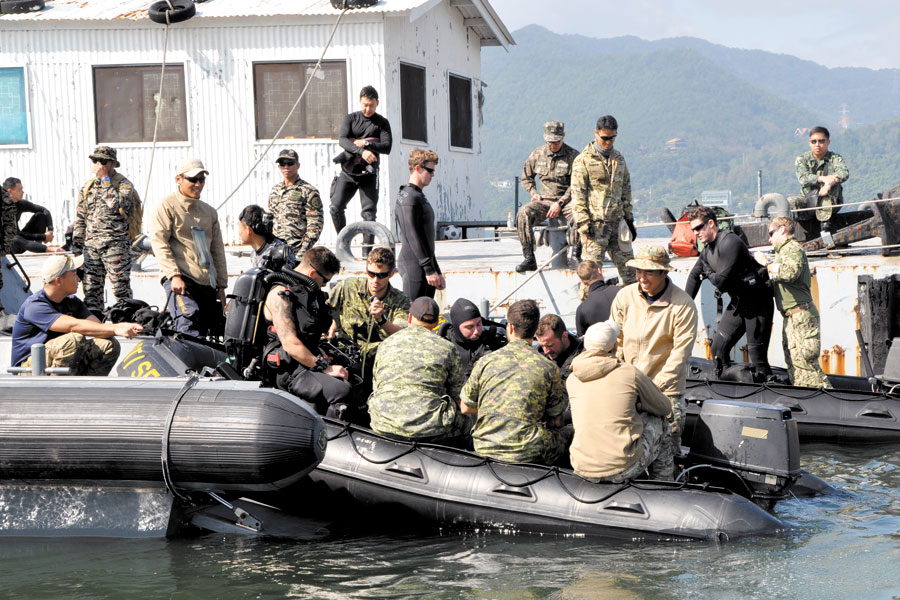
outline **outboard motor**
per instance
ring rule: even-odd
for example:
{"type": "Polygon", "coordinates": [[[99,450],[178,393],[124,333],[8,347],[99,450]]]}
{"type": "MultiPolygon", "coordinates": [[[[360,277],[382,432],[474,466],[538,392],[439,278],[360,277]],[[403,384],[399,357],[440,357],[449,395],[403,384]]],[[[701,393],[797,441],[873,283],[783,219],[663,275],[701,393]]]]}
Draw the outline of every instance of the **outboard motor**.
{"type": "Polygon", "coordinates": [[[271,272],[258,268],[252,268],[243,272],[234,285],[232,293],[228,295],[230,302],[224,332],[225,346],[229,364],[240,372],[241,376],[246,379],[253,379],[260,359],[262,350],[267,340],[263,309],[270,286],[264,277],[271,272]]]}
{"type": "Polygon", "coordinates": [[[788,496],[791,487],[801,475],[798,429],[789,409],[768,405],[734,401],[708,400],[703,403],[700,414],[690,434],[690,451],[681,477],[691,482],[710,481],[715,485],[727,488],[750,499],[767,510],[776,502],[788,496]]]}

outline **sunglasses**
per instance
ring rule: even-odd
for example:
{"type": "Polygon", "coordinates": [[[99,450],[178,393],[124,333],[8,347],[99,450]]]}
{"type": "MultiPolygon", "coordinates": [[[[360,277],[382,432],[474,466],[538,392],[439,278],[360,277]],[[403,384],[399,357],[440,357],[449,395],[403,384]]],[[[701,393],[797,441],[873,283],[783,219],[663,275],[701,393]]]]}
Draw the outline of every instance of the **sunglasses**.
{"type": "Polygon", "coordinates": [[[367,276],[377,279],[385,279],[391,277],[391,271],[383,272],[374,272],[367,269],[367,276]]]}
{"type": "Polygon", "coordinates": [[[696,233],[700,233],[698,232],[705,228],[708,222],[705,222],[693,227],[692,226],[692,230],[696,233]]]}
{"type": "Polygon", "coordinates": [[[108,165],[110,162],[109,160],[105,159],[91,158],[92,162],[95,164],[99,163],[100,164],[104,166],[108,165]]]}
{"type": "Polygon", "coordinates": [[[828,139],[822,138],[819,138],[815,139],[811,139],[809,140],[810,144],[826,144],[828,141],[828,139]]]}
{"type": "Polygon", "coordinates": [[[617,135],[609,136],[602,136],[601,134],[600,138],[601,140],[606,141],[611,141],[616,139],[617,135]]]}
{"type": "Polygon", "coordinates": [[[327,276],[317,269],[314,269],[317,274],[321,277],[325,284],[329,283],[333,277],[333,275],[329,276],[327,276]]]}
{"type": "Polygon", "coordinates": [[[206,178],[205,176],[200,176],[192,177],[184,176],[184,180],[185,179],[190,182],[195,184],[199,183],[200,184],[205,184],[206,178]]]}
{"type": "Polygon", "coordinates": [[[435,171],[435,169],[434,168],[430,168],[423,165],[420,165],[422,169],[433,175],[435,171]]]}
{"type": "Polygon", "coordinates": [[[774,228],[767,231],[769,237],[771,237],[777,232],[779,228],[774,228]]]}
{"type": "Polygon", "coordinates": [[[298,163],[294,161],[280,160],[281,161],[277,161],[277,165],[283,167],[290,167],[294,166],[298,163]]]}

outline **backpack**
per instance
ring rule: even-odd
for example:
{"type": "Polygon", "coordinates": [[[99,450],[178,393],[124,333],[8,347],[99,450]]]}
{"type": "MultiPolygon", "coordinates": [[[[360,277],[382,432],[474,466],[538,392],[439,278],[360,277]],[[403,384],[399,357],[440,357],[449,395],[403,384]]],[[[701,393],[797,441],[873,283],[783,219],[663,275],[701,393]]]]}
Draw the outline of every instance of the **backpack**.
{"type": "MultiPolygon", "coordinates": [[[[129,241],[133,242],[138,235],[140,235],[142,228],[143,206],[141,201],[136,192],[132,196],[132,200],[133,204],[131,214],[127,214],[123,208],[119,209],[120,214],[127,219],[128,227],[128,233],[129,241]]],[[[85,184],[82,190],[82,197],[86,198],[88,193],[93,186],[96,179],[92,179],[85,184]]]]}
{"type": "MultiPolygon", "coordinates": [[[[677,256],[684,257],[698,256],[704,245],[697,240],[696,234],[691,228],[687,213],[690,209],[701,205],[695,200],[684,208],[682,215],[675,224],[669,246],[670,251],[677,256]]],[[[721,231],[730,230],[734,231],[744,242],[749,247],[748,239],[740,226],[734,224],[734,215],[721,207],[711,207],[716,215],[718,226],[721,231]]]]}

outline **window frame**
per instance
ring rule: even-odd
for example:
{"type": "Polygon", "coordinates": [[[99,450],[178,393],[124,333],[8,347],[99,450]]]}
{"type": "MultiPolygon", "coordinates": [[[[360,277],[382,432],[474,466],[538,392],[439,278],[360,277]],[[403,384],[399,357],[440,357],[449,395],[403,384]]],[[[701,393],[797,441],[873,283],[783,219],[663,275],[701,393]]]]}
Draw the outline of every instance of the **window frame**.
{"type": "Polygon", "coordinates": [[[452,151],[474,153],[475,141],[475,128],[473,91],[474,87],[474,78],[452,71],[447,71],[448,125],[448,146],[452,151]],[[469,109],[469,130],[471,147],[453,145],[453,130],[452,113],[453,99],[450,87],[451,78],[455,78],[467,81],[469,85],[468,103],[469,109]]]}
{"type": "Polygon", "coordinates": [[[401,113],[400,126],[400,139],[404,142],[417,145],[428,146],[428,76],[427,67],[414,62],[401,59],[399,62],[398,79],[400,90],[400,109],[401,113]],[[403,119],[404,112],[403,93],[404,88],[402,71],[404,66],[415,69],[420,69],[423,74],[422,102],[423,118],[424,140],[406,137],[403,119]]]}
{"type": "Polygon", "coordinates": [[[0,68],[5,69],[21,69],[23,86],[22,90],[25,101],[25,119],[26,135],[27,141],[24,143],[5,144],[0,141],[0,150],[13,149],[33,149],[33,125],[32,114],[29,90],[30,88],[30,75],[26,64],[16,63],[10,64],[0,64],[0,68]]]}
{"type": "MultiPolygon", "coordinates": [[[[105,69],[148,68],[155,69],[158,74],[163,63],[104,63],[90,65],[90,83],[93,100],[92,116],[94,120],[93,135],[96,145],[109,145],[117,147],[141,148],[153,146],[152,130],[148,141],[114,141],[101,139],[97,111],[97,69],[105,69]]],[[[185,140],[157,140],[156,147],[186,147],[192,145],[191,132],[192,117],[190,99],[190,88],[188,61],[166,63],[166,75],[173,68],[180,68],[184,87],[185,140]]],[[[142,119],[143,105],[140,110],[142,119]]]]}
{"type": "MultiPolygon", "coordinates": [[[[319,61],[315,59],[272,60],[264,58],[250,60],[250,97],[253,109],[253,144],[267,144],[272,142],[301,143],[313,143],[338,142],[339,136],[340,124],[345,116],[351,112],[346,109],[351,100],[350,96],[349,75],[350,70],[349,59],[331,59],[322,61],[322,65],[342,65],[342,75],[343,91],[345,95],[344,101],[339,104],[341,108],[341,117],[333,137],[317,137],[313,136],[295,137],[260,137],[260,115],[257,67],[263,65],[307,65],[312,68],[319,61]]],[[[298,107],[298,111],[305,110],[305,100],[298,107]]]]}

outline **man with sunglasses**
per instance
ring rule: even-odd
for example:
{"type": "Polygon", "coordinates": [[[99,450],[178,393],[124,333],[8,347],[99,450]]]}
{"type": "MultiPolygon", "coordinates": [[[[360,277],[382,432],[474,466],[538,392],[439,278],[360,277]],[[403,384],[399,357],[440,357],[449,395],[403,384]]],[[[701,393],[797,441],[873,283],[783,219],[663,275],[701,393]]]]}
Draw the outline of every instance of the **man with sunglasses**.
{"type": "Polygon", "coordinates": [[[185,158],[176,165],[176,191],[160,201],[150,223],[150,238],[154,254],[157,259],[167,300],[167,308],[174,321],[176,331],[196,336],[205,335],[219,335],[223,326],[223,313],[228,274],[223,242],[216,208],[200,200],[209,172],[198,158],[185,158]],[[201,229],[207,247],[196,247],[194,227],[199,240],[201,229]],[[211,281],[209,264],[213,267],[215,278],[211,281]],[[211,261],[204,267],[207,258],[211,261]]]}
{"type": "Polygon", "coordinates": [[[390,285],[390,278],[396,273],[394,253],[389,248],[377,247],[371,250],[367,257],[365,277],[348,277],[339,282],[330,292],[328,301],[334,321],[329,332],[329,338],[339,329],[356,343],[361,352],[363,384],[356,391],[358,399],[364,402],[371,391],[373,362],[378,348],[383,340],[404,328],[408,324],[410,301],[407,295],[390,285]]]}
{"type": "MultiPolygon", "coordinates": [[[[820,126],[812,128],[809,134],[810,150],[795,159],[795,172],[800,183],[803,206],[819,206],[814,215],[821,224],[821,230],[826,233],[830,232],[830,219],[835,210],[833,206],[842,205],[842,186],[849,178],[849,170],[841,155],[829,151],[830,134],[827,128],[820,126]]],[[[809,212],[800,213],[801,218],[810,213],[809,212]]]]}
{"type": "Polygon", "coordinates": [[[578,155],[578,151],[563,142],[565,135],[564,124],[559,121],[551,121],[544,124],[544,139],[546,143],[532,151],[524,164],[521,182],[531,200],[519,209],[516,219],[518,234],[525,260],[515,268],[517,272],[536,271],[534,225],[544,220],[557,218],[562,212],[570,225],[568,240],[574,247],[576,260],[580,259],[581,246],[573,224],[570,185],[574,160],[578,155]],[[539,179],[542,193],[538,193],[535,181],[536,175],[539,179]]]}
{"type": "MultiPolygon", "coordinates": [[[[392,135],[390,123],[386,118],[376,112],[379,102],[378,92],[371,86],[367,85],[361,89],[359,100],[361,110],[348,114],[343,120],[339,130],[339,144],[344,151],[336,160],[341,163],[341,172],[333,180],[330,196],[330,212],[335,229],[339,234],[346,224],[345,209],[358,189],[360,193],[361,214],[364,221],[376,221],[379,184],[380,155],[390,153],[392,148],[392,135]]],[[[373,236],[366,235],[363,242],[367,245],[373,243],[373,236]]]]}
{"type": "Polygon", "coordinates": [[[718,295],[728,294],[730,301],[719,319],[711,349],[718,377],[731,363],[731,351],[746,331],[750,367],[755,381],[762,383],[773,376],[767,357],[767,352],[771,334],[773,314],[773,294],[766,271],[755,260],[743,240],[733,230],[719,230],[715,211],[711,207],[699,206],[688,211],[687,215],[699,241],[706,244],[688,276],[685,290],[692,300],[696,297],[703,279],[708,279],[716,289],[718,295]]]}
{"type": "Polygon", "coordinates": [[[132,183],[115,169],[120,166],[115,149],[108,146],[98,146],[89,156],[92,162],[92,177],[83,187],[79,195],[73,232],[73,249],[76,255],[83,254],[85,275],[83,283],[85,302],[89,309],[99,316],[104,312],[104,294],[105,280],[108,275],[116,300],[131,298],[130,273],[133,257],[131,249],[130,224],[133,219],[140,219],[141,215],[132,213],[143,211],[139,196],[132,183]]]}
{"type": "Polygon", "coordinates": [[[297,152],[291,149],[286,149],[279,152],[276,163],[284,180],[272,188],[268,202],[268,209],[274,218],[274,235],[291,247],[296,258],[300,260],[305,252],[315,245],[321,234],[324,221],[323,207],[318,190],[299,176],[299,160],[297,152]]]}
{"type": "Polygon", "coordinates": [[[627,226],[633,240],[637,236],[633,221],[630,175],[622,154],[613,148],[618,126],[616,119],[610,115],[599,117],[596,125],[595,138],[576,158],[572,169],[571,190],[574,220],[582,241],[584,258],[594,260],[598,265],[602,265],[604,254],[608,253],[617,268],[621,280],[625,286],[635,281],[634,272],[625,264],[634,257],[630,241],[626,245],[620,232],[621,227],[627,226]]]}
{"type": "Polygon", "coordinates": [[[819,314],[811,295],[811,274],[807,256],[801,245],[793,236],[795,224],[790,218],[782,216],[772,220],[768,227],[769,239],[776,253],[775,260],[769,264],[762,252],[757,252],[754,256],[758,262],[766,267],[773,285],[776,307],[783,316],[783,347],[784,357],[793,385],[820,388],[832,387],[818,360],[820,352],[820,325],[819,314]]]}
{"type": "Polygon", "coordinates": [[[319,246],[308,250],[299,264],[295,268],[299,282],[291,287],[275,284],[267,295],[264,311],[266,320],[272,325],[277,336],[267,348],[264,360],[269,382],[280,389],[288,391],[313,405],[319,413],[336,415],[341,404],[345,403],[351,392],[347,370],[342,366],[330,364],[329,359],[319,349],[319,339],[328,331],[332,321],[326,297],[322,289],[340,269],[340,261],[329,249],[319,246]]]}
{"type": "Polygon", "coordinates": [[[418,298],[422,296],[433,298],[436,291],[445,289],[445,281],[435,255],[435,215],[423,192],[423,188],[429,185],[433,179],[438,157],[434,151],[418,149],[411,150],[408,161],[410,174],[409,183],[400,187],[395,210],[402,244],[399,260],[404,292],[409,298],[418,298]]]}

